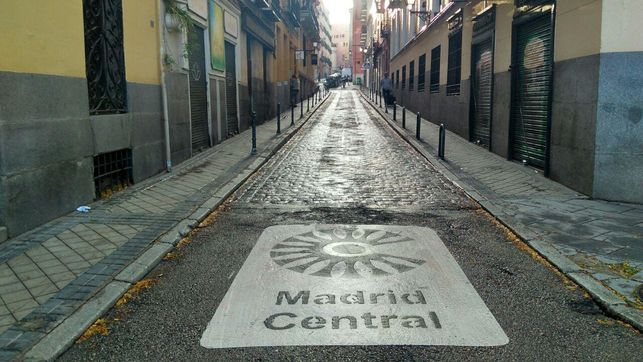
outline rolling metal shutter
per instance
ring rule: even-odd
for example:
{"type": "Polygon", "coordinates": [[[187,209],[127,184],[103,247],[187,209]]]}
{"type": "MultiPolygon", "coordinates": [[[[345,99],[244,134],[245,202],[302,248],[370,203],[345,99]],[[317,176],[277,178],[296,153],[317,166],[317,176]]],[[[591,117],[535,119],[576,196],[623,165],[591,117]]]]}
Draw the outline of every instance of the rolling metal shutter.
{"type": "Polygon", "coordinates": [[[227,136],[231,137],[239,132],[238,125],[237,110],[236,69],[235,46],[229,42],[225,42],[225,64],[226,70],[225,81],[226,103],[226,114],[227,136]]]}
{"type": "Polygon", "coordinates": [[[207,114],[207,85],[206,78],[208,73],[205,67],[204,38],[204,33],[202,29],[194,27],[192,40],[196,43],[189,55],[190,70],[189,72],[190,94],[191,128],[191,136],[193,153],[198,152],[209,146],[209,132],[207,114]]]}
{"type": "Polygon", "coordinates": [[[472,88],[471,140],[481,145],[489,146],[490,136],[492,93],[493,74],[492,67],[493,61],[492,40],[490,39],[474,46],[473,52],[474,72],[472,88]]]}
{"type": "Polygon", "coordinates": [[[552,30],[551,17],[546,15],[518,26],[516,30],[516,39],[513,94],[511,111],[512,143],[512,158],[524,161],[536,167],[545,168],[549,138],[550,94],[552,84],[552,30]]]}

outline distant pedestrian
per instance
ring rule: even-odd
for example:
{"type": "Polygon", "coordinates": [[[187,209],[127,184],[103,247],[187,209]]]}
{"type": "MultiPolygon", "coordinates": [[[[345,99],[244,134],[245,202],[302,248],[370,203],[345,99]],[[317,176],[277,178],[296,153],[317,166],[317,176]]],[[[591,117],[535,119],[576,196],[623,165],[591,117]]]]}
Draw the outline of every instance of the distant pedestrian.
{"type": "Polygon", "coordinates": [[[382,95],[384,99],[385,106],[390,103],[390,100],[392,88],[392,82],[390,78],[388,73],[385,73],[384,77],[380,82],[380,89],[382,93],[382,95]]]}
{"type": "Polygon", "coordinates": [[[290,81],[290,103],[291,107],[296,107],[297,105],[297,98],[300,88],[300,82],[296,75],[297,74],[293,74],[290,81]]]}

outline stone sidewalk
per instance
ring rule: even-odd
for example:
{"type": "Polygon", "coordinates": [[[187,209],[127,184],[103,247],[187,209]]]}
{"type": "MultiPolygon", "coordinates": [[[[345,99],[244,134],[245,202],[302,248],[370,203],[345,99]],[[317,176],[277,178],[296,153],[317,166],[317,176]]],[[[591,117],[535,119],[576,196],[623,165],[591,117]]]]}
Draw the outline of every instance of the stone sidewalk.
{"type": "Polygon", "coordinates": [[[323,103],[310,104],[310,112],[303,103],[304,114],[301,118],[299,108],[295,108],[295,125],[291,126],[290,111],[282,115],[281,134],[276,134],[276,118],[257,127],[257,156],[251,156],[251,130],[246,131],[211,148],[174,168],[173,173],[165,173],[144,181],[108,199],[92,203],[90,213],[73,212],[5,242],[0,247],[0,360],[26,357],[24,353],[43,341],[46,346],[35,358],[51,358],[56,352],[70,343],[105,310],[133,283],[143,276],[186,234],[195,227],[288,140],[323,103]],[[58,334],[64,341],[51,337],[62,327],[58,334]],[[76,320],[70,331],[69,320],[76,320]]]}
{"type": "Polygon", "coordinates": [[[420,129],[420,141],[416,140],[416,115],[407,111],[405,130],[402,126],[402,107],[397,107],[395,122],[391,107],[386,114],[384,108],[369,100],[371,104],[389,123],[403,137],[451,179],[459,185],[483,207],[571,278],[588,290],[592,296],[610,312],[629,322],[641,330],[643,319],[643,205],[593,200],[543,176],[540,171],[505,159],[450,132],[446,133],[445,161],[437,159],[439,126],[422,118],[420,129]]]}

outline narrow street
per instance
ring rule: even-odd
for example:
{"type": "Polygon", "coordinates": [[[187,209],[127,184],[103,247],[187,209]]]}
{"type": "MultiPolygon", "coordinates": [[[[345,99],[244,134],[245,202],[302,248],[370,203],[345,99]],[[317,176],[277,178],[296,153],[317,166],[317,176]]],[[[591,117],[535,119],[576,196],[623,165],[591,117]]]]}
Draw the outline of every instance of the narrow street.
{"type": "Polygon", "coordinates": [[[642,340],[634,329],[605,315],[586,293],[548,264],[449,181],[387,125],[355,89],[335,90],[305,126],[223,205],[213,213],[131,291],[95,325],[60,358],[64,360],[466,360],[639,360],[642,340]]]}

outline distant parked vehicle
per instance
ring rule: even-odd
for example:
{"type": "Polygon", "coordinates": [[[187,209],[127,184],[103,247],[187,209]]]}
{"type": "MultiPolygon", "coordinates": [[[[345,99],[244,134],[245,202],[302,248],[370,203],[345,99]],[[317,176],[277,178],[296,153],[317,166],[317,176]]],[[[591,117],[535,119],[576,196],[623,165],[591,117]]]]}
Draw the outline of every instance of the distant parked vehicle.
{"type": "Polygon", "coordinates": [[[325,84],[327,88],[335,88],[339,86],[342,78],[340,73],[335,73],[326,78],[326,82],[325,84]]]}

